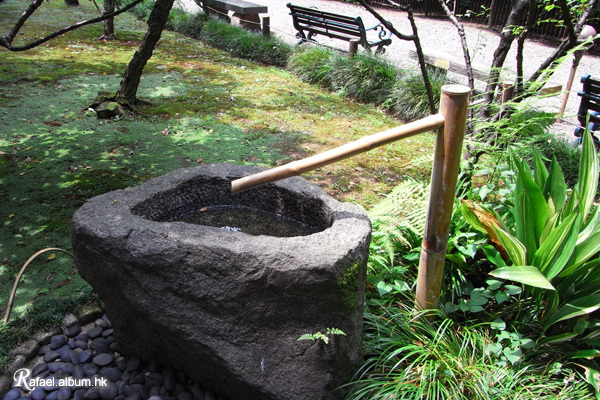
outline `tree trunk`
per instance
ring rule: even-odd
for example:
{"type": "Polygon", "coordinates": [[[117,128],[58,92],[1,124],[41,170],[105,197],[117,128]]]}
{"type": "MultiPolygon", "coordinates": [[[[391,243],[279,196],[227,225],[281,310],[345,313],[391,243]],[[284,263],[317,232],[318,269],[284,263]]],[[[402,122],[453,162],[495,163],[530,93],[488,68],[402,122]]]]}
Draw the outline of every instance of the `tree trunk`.
{"type": "Polygon", "coordinates": [[[79,6],[79,1],[77,0],[64,0],[65,5],[70,6],[79,6]]]}
{"type": "Polygon", "coordinates": [[[515,31],[521,25],[522,17],[526,13],[530,0],[512,0],[512,6],[511,11],[502,31],[499,44],[495,51],[489,77],[486,86],[484,94],[485,105],[480,109],[480,116],[486,119],[490,116],[490,105],[493,101],[496,89],[499,83],[500,71],[503,66],[509,51],[516,36],[515,31]]]}
{"type": "Polygon", "coordinates": [[[488,20],[488,28],[492,30],[495,21],[499,3],[498,0],[491,0],[491,2],[488,20]]]}
{"type": "Polygon", "coordinates": [[[168,18],[169,13],[175,0],[157,0],[148,19],[148,30],[138,51],[136,51],[127,68],[124,74],[118,91],[115,96],[115,101],[128,106],[134,106],[141,77],[144,68],[147,62],[151,58],[154,49],[161,36],[163,30],[168,18]]]}
{"type": "MultiPolygon", "coordinates": [[[[100,39],[107,40],[114,40],[115,36],[114,35],[114,18],[110,18],[103,21],[103,34],[100,39]]],[[[103,13],[104,15],[108,14],[113,13],[115,9],[115,5],[116,1],[114,0],[104,0],[103,13]]]]}

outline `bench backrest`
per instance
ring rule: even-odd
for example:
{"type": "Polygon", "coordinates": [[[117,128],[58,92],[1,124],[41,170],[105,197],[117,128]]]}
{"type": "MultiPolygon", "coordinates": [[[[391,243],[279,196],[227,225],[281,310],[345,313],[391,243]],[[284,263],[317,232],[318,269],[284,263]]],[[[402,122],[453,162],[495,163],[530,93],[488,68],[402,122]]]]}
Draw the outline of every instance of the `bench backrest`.
{"type": "MultiPolygon", "coordinates": [[[[578,95],[581,96],[581,101],[578,116],[581,125],[585,126],[587,116],[591,112],[600,112],[600,80],[593,79],[589,74],[583,76],[581,80],[583,84],[583,91],[578,92],[578,95]]],[[[592,116],[591,119],[592,122],[600,123],[600,116],[592,116]]]]}
{"type": "Polygon", "coordinates": [[[294,27],[298,30],[308,31],[338,39],[349,40],[355,38],[365,39],[365,29],[361,17],[351,17],[304,7],[296,6],[289,3],[286,5],[290,8],[293,19],[294,27]]]}

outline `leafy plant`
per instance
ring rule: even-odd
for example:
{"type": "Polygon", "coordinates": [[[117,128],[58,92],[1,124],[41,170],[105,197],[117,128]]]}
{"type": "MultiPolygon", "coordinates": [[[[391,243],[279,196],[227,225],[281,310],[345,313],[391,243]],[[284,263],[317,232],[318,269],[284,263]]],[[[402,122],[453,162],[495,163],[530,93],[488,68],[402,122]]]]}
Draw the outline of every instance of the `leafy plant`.
{"type": "MultiPolygon", "coordinates": [[[[510,225],[494,211],[470,201],[462,201],[462,212],[474,228],[486,233],[508,264],[489,272],[496,278],[520,283],[526,286],[523,298],[531,298],[534,309],[530,311],[530,322],[536,323],[543,334],[538,340],[538,345],[578,342],[579,346],[571,355],[576,358],[600,355],[595,338],[600,334],[600,322],[594,318],[594,312],[600,308],[600,211],[600,207],[594,207],[599,172],[598,159],[590,133],[585,132],[579,170],[579,180],[573,191],[568,191],[561,168],[555,158],[547,169],[538,152],[533,151],[533,169],[517,157],[511,157],[515,173],[511,212],[514,223],[510,225]]],[[[596,394],[600,395],[596,384],[596,394]]]]}
{"type": "Polygon", "coordinates": [[[329,338],[330,336],[341,335],[345,336],[346,334],[341,330],[337,328],[327,328],[325,333],[319,331],[315,333],[302,335],[301,337],[297,339],[298,341],[303,340],[321,341],[325,344],[328,344],[330,339],[329,338]]]}
{"type": "MultiPolygon", "coordinates": [[[[590,398],[589,391],[576,373],[557,366],[551,369],[533,363],[525,367],[499,363],[503,356],[489,350],[496,338],[490,336],[488,324],[464,325],[439,315],[437,321],[431,321],[422,314],[404,305],[387,306],[371,301],[372,307],[367,308],[365,315],[365,331],[363,343],[365,352],[365,362],[355,376],[355,380],[346,386],[350,390],[346,400],[380,399],[427,400],[488,399],[492,400],[509,399],[535,400],[542,399],[581,399],[590,398]]],[[[511,337],[506,340],[517,341],[516,346],[527,346],[526,338],[511,337]]]]}

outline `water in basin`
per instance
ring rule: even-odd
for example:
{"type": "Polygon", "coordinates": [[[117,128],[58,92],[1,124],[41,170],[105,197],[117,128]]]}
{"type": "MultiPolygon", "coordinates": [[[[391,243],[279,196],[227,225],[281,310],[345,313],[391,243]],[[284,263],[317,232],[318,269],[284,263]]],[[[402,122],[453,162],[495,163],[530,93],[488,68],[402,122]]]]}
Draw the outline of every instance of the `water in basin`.
{"type": "Polygon", "coordinates": [[[195,211],[180,216],[177,220],[178,221],[201,225],[217,227],[231,231],[240,231],[247,234],[254,235],[264,235],[281,237],[304,236],[320,231],[322,228],[309,225],[291,218],[259,209],[250,207],[226,205],[213,206],[203,207],[195,211]]]}

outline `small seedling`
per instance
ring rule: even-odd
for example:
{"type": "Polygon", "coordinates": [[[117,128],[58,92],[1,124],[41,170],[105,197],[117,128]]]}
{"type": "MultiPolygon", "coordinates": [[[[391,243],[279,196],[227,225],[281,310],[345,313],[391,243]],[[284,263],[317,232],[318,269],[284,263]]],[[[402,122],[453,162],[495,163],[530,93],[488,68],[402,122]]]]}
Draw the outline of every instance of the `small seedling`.
{"type": "Polygon", "coordinates": [[[315,341],[318,340],[322,340],[325,344],[329,344],[329,336],[338,335],[342,335],[346,336],[346,334],[341,330],[337,328],[327,328],[325,333],[319,332],[311,334],[305,334],[296,340],[311,340],[315,341]]]}

